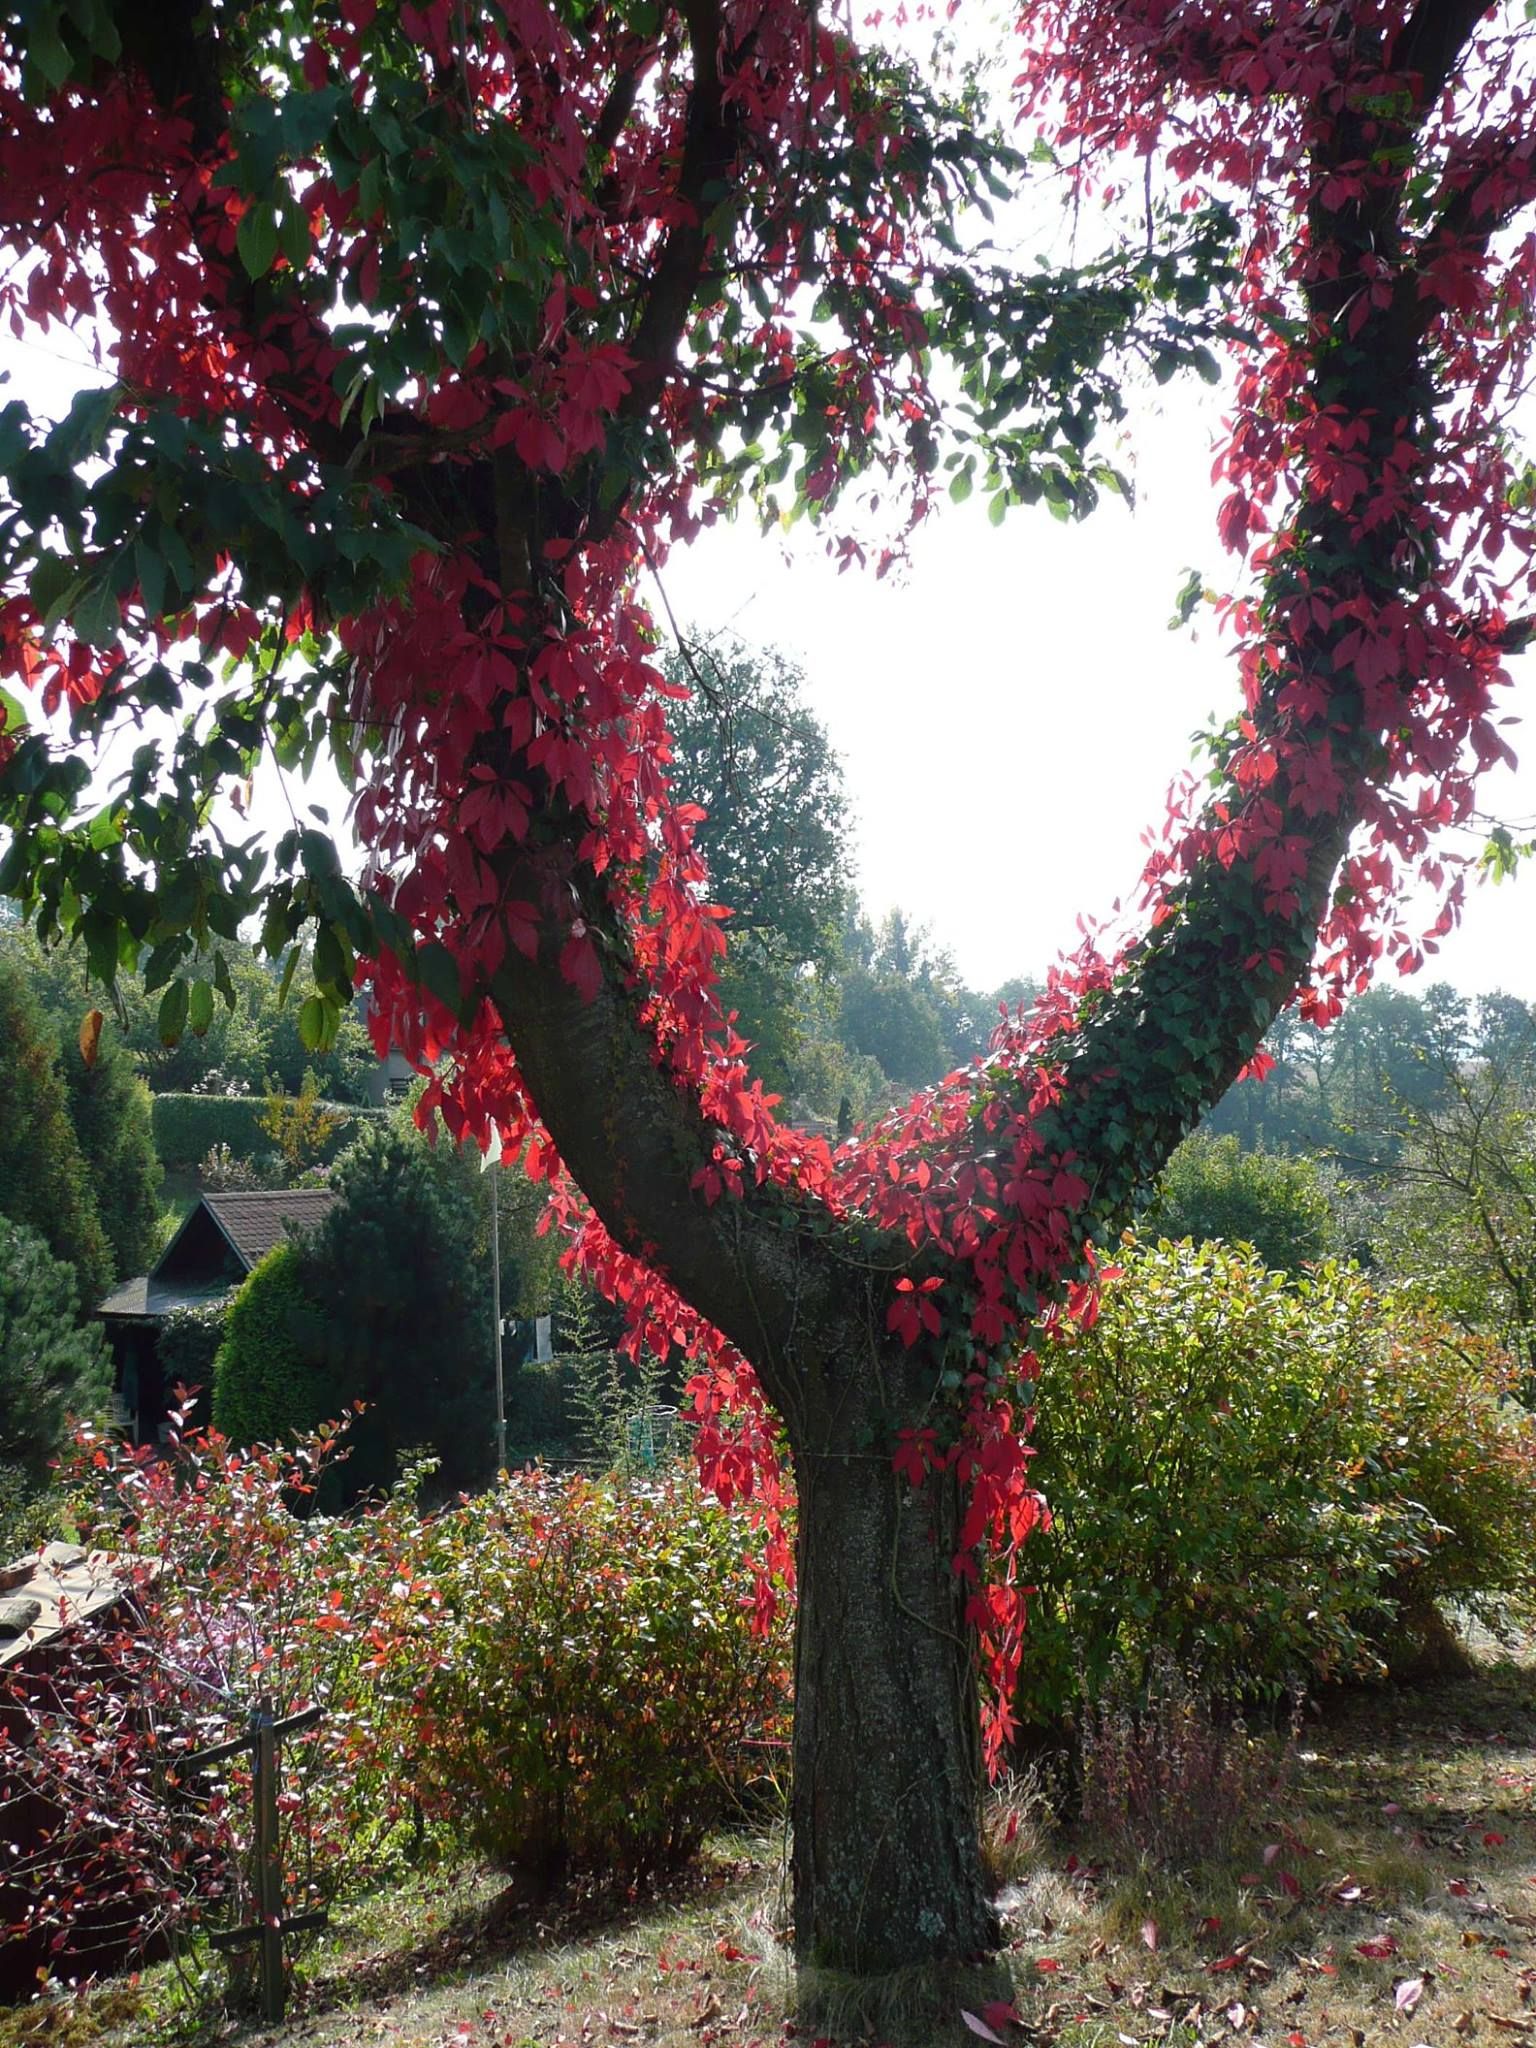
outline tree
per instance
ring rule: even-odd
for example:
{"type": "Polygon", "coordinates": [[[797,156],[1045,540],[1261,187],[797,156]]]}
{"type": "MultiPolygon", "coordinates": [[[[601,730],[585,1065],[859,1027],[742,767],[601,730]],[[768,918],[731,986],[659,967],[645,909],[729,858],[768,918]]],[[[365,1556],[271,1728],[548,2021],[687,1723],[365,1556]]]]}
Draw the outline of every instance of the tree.
{"type": "Polygon", "coordinates": [[[58,956],[44,954],[30,933],[18,929],[0,941],[54,1047],[56,1071],[64,1087],[67,1111],[82,1163],[83,1175],[119,1277],[145,1271],[159,1249],[161,1234],[160,1189],[163,1175],[154,1145],[149,1097],[114,1020],[92,1020],[93,1003],[80,974],[58,956]]]}
{"type": "Polygon", "coordinates": [[[645,1334],[692,1349],[704,1468],[720,1492],[753,1490],[772,1565],[787,1565],[785,1445],[798,1508],[794,1925],[803,1965],[866,1973],[974,1956],[997,1935],[977,1856],[976,1764],[1002,1750],[1024,1609],[1016,1554],[1041,1515],[1026,1478],[1037,1316],[1091,1312],[1093,1257],[1292,996],[1323,1022],[1384,956],[1413,966],[1423,943],[1395,907],[1411,872],[1444,890],[1429,835],[1469,811],[1475,769],[1507,750],[1491,717],[1524,626],[1532,493],[1504,413],[1534,331],[1536,145],[1524,116],[1533,29],[1468,0],[1174,10],[1145,0],[1038,0],[1023,11],[1016,105],[1095,189],[1171,185],[1176,203],[1087,271],[1020,276],[963,245],[955,228],[1026,171],[969,94],[789,0],[751,15],[702,0],[640,16],[607,9],[265,5],[205,17],[188,0],[42,3],[3,36],[0,233],[18,257],[0,288],[19,315],[81,327],[115,377],[50,430],[14,401],[1,415],[0,647],[9,677],[0,804],[13,836],[0,875],[49,937],[77,933],[100,980],[142,954],[166,1041],[212,1016],[225,944],[255,914],[273,958],[314,928],[305,1042],[325,1046],[363,976],[376,1024],[434,1072],[422,1100],[457,1134],[500,1135],[555,1185],[579,1255],[645,1334]],[[734,504],[820,519],[842,561],[887,567],[940,486],[1080,513],[1113,478],[1094,437],[1118,413],[1117,362],[1219,372],[1203,336],[1241,207],[1221,544],[1244,566],[1224,599],[1245,696],[1190,810],[1148,862],[1144,928],[1108,958],[1091,944],[981,1060],[840,1152],[775,1120],[713,998],[723,945],[689,811],[669,800],[666,704],[634,576],[734,504]],[[318,820],[264,848],[209,806],[268,747],[290,768],[329,752],[353,783],[368,880],[353,884],[318,820]],[[83,753],[105,731],[183,706],[195,710],[101,795],[83,753]]]}
{"type": "Polygon", "coordinates": [[[153,1140],[150,1095],[119,1038],[104,1025],[96,1044],[94,1058],[87,1061],[79,1036],[60,1048],[60,1061],[71,1120],[117,1275],[126,1276],[145,1272],[162,1246],[162,1216],[160,1197],[163,1174],[153,1140]]]}
{"type": "Polygon", "coordinates": [[[0,1217],[0,1466],[18,1470],[31,1487],[40,1487],[48,1477],[49,1462],[61,1448],[70,1414],[91,1417],[103,1406],[111,1390],[110,1363],[99,1325],[80,1327],[75,1279],[69,1265],[51,1254],[40,1233],[0,1217]]]}
{"type": "Polygon", "coordinates": [[[0,944],[0,1045],[5,1046],[6,1076],[0,1095],[0,1214],[39,1233],[52,1252],[73,1267],[79,1296],[92,1305],[104,1294],[112,1278],[112,1252],[103,1230],[85,1162],[73,1128],[46,1021],[30,993],[20,960],[7,940],[0,944]]]}
{"type": "Polygon", "coordinates": [[[854,1058],[842,1057],[828,1013],[841,960],[839,929],[849,891],[849,816],[842,769],[824,730],[803,700],[804,675],[775,649],[751,650],[738,642],[683,640],[662,666],[669,682],[692,693],[676,701],[670,720],[675,795],[699,809],[695,843],[707,865],[711,895],[731,908],[729,952],[720,971],[719,1000],[753,1050],[753,1071],[800,1110],[833,1117],[844,1094],[859,1093],[866,1109],[871,1091],[854,1058]]]}
{"type": "Polygon", "coordinates": [[[1145,1216],[1147,1228],[1158,1237],[1251,1246],[1269,1268],[1291,1271],[1328,1255],[1335,1235],[1330,1199],[1313,1160],[1241,1150],[1235,1136],[1211,1137],[1202,1131],[1185,1140],[1167,1164],[1145,1216]]]}
{"type": "Polygon", "coordinates": [[[1373,1255],[1470,1327],[1496,1335],[1522,1364],[1527,1392],[1536,1387],[1536,1018],[1523,1004],[1496,995],[1479,1003],[1475,1054],[1444,1047],[1437,1090],[1413,1100],[1396,1099],[1386,1106],[1402,1148],[1370,1232],[1373,1255]]]}
{"type": "Polygon", "coordinates": [[[708,867],[710,888],[732,909],[731,936],[746,932],[773,941],[794,968],[829,963],[848,887],[850,829],[843,770],[820,723],[803,702],[804,677],[797,667],[774,649],[750,650],[738,643],[685,641],[662,665],[667,680],[691,693],[679,700],[669,719],[677,793],[705,814],[697,821],[695,844],[708,867]]]}

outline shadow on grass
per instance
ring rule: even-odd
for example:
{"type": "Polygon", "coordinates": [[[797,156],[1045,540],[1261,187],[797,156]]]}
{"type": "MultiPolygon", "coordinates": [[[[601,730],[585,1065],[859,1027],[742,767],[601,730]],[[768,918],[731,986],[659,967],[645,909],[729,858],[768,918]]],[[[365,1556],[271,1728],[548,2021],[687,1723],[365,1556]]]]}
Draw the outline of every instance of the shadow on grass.
{"type": "Polygon", "coordinates": [[[642,1929],[659,1915],[708,1914],[763,1884],[766,1865],[761,1858],[743,1855],[707,1859],[627,1885],[588,1879],[543,1891],[511,1879],[485,1893],[483,1877],[474,1896],[450,1907],[444,1919],[428,1933],[402,1942],[388,1934],[391,1905],[418,1923],[425,1895],[415,1887],[394,1898],[383,1892],[361,1902],[337,1927],[348,1950],[332,1957],[323,1951],[309,1958],[291,2010],[313,2015],[356,2004],[372,2004],[442,1985],[471,1972],[539,1959],[598,1937],[617,1938],[642,1929]],[[347,1922],[361,1922],[363,1954],[347,1922]]]}

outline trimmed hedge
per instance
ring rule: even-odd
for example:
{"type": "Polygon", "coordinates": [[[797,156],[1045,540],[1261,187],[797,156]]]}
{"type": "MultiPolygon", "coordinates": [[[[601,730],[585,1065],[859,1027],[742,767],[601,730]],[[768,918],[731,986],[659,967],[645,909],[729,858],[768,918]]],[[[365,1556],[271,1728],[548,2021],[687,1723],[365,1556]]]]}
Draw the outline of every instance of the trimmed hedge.
{"type": "MultiPolygon", "coordinates": [[[[215,1145],[226,1144],[234,1160],[247,1162],[278,1150],[273,1136],[260,1125],[270,1099],[264,1095],[229,1096],[165,1093],[153,1097],[152,1121],[155,1144],[163,1165],[175,1171],[194,1170],[215,1145]]],[[[330,1102],[317,1105],[338,1120],[323,1157],[332,1159],[365,1130],[386,1120],[389,1111],[330,1102]]]]}
{"type": "Polygon", "coordinates": [[[314,1429],[336,1406],[327,1376],[317,1366],[322,1340],[321,1318],[305,1284],[303,1248],[291,1240],[276,1246],[251,1272],[228,1309],[226,1330],[213,1367],[213,1410],[215,1426],[237,1444],[276,1443],[314,1429]]]}

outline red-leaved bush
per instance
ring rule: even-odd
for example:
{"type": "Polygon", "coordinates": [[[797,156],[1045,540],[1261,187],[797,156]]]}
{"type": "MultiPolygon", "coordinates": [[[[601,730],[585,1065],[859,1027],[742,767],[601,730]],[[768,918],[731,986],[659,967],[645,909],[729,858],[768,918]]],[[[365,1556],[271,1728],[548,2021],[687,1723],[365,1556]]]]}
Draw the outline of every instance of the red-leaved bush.
{"type": "Polygon", "coordinates": [[[443,1612],[419,1705],[423,1795],[471,1846],[544,1882],[576,1869],[623,1875],[683,1861],[750,1787],[777,1772],[790,1732],[788,1630],[782,1613],[766,1633],[755,1624],[756,1567],[747,1557],[744,1524],[703,1497],[690,1476],[639,1486],[528,1472],[438,1520],[430,1531],[429,1570],[443,1612]]]}
{"type": "Polygon", "coordinates": [[[339,1520],[308,1512],[326,1467],[345,1452],[345,1430],[330,1424],[289,1449],[237,1449],[215,1431],[191,1433],[162,1458],[82,1429],[62,1471],[82,1543],[108,1554],[125,1596],[0,1673],[0,1815],[15,1846],[0,1884],[0,1925],[41,1975],[83,1976],[156,1946],[180,1949],[208,1930],[252,1921],[250,1757],[244,1754],[205,1770],[188,1759],[243,1732],[258,1704],[279,1719],[319,1705],[320,1724],[282,1743],[280,1807],[285,1910],[293,1914],[364,1888],[431,1830],[442,1847],[477,1852],[545,1878],[576,1869],[629,1874],[686,1857],[747,1781],[770,1773],[788,1729],[785,1636],[755,1626],[748,1530],[681,1477],[637,1490],[528,1472],[427,1521],[417,1511],[409,1482],[339,1520]]]}
{"type": "Polygon", "coordinates": [[[165,1459],[81,1429],[62,1469],[82,1544],[111,1557],[97,1569],[125,1586],[124,1596],[100,1615],[70,1626],[5,1672],[0,1782],[14,1840],[0,1910],[11,1934],[58,1974],[87,1974],[108,1956],[174,1940],[204,1924],[242,1924],[253,1915],[243,1853],[250,1831],[249,1757],[237,1757],[209,1773],[188,1768],[187,1758],[244,1731],[259,1702],[279,1718],[316,1703],[325,1710],[318,1728],[283,1745],[281,1804],[286,1895],[291,1911],[327,1899],[375,1865],[411,1798],[384,1733],[397,1709],[387,1683],[392,1639],[415,1622],[408,1559],[419,1537],[416,1513],[403,1489],[348,1524],[302,1515],[326,1466],[342,1451],[342,1433],[332,1424],[290,1449],[237,1450],[215,1432],[190,1434],[165,1459]]]}

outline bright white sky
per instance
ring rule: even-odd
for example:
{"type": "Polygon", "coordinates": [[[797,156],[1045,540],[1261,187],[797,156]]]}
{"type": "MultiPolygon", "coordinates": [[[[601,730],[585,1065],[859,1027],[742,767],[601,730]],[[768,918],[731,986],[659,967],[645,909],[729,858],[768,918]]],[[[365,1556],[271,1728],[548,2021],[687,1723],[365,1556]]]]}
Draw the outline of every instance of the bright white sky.
{"type": "MultiPolygon", "coordinates": [[[[1190,735],[1237,707],[1236,677],[1223,641],[1198,613],[1194,632],[1167,630],[1178,590],[1192,566],[1217,583],[1227,572],[1215,538],[1211,445],[1220,425],[1221,394],[1193,380],[1142,398],[1129,433],[1138,486],[1135,510],[1111,498],[1082,526],[1062,526],[1043,509],[1018,509],[993,529],[980,496],[945,510],[915,544],[910,568],[900,586],[827,563],[814,534],[795,528],[789,562],[778,542],[741,527],[708,534],[666,568],[665,589],[680,622],[778,646],[804,666],[811,702],[844,760],[857,811],[859,888],[876,915],[898,904],[952,949],[964,979],[981,990],[1044,967],[1075,940],[1078,915],[1101,917],[1135,890],[1145,827],[1161,818],[1167,784],[1191,762],[1190,735]]],[[[1424,971],[1473,993],[1499,987],[1536,1000],[1536,874],[1473,890],[1463,925],[1424,971]]],[[[1508,820],[1536,817],[1536,737],[1507,733],[1525,761],[1484,781],[1484,808],[1508,820]]],[[[1536,706],[1536,652],[1516,662],[1515,708],[1536,706]]]]}

